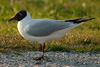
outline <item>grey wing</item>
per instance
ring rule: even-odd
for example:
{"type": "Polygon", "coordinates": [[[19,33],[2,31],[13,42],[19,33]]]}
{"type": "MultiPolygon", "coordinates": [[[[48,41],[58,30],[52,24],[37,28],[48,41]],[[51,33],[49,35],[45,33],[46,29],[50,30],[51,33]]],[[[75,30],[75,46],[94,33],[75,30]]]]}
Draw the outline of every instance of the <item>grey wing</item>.
{"type": "Polygon", "coordinates": [[[54,21],[55,22],[47,21],[41,21],[43,22],[38,22],[40,23],[36,22],[38,23],[33,25],[29,25],[25,28],[25,32],[30,35],[35,36],[46,36],[52,34],[52,33],[57,31],[60,30],[64,29],[65,28],[69,27],[73,25],[74,24],[70,22],[64,23],[66,22],[54,21]]]}

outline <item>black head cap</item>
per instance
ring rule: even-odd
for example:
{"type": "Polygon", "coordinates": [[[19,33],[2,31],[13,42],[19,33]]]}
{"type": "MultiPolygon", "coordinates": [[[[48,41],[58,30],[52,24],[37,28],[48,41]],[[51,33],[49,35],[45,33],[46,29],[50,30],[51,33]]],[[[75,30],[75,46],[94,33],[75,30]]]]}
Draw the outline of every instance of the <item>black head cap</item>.
{"type": "Polygon", "coordinates": [[[27,13],[25,10],[20,10],[22,11],[17,12],[14,17],[8,20],[9,22],[13,20],[18,20],[19,21],[26,17],[27,13]]]}

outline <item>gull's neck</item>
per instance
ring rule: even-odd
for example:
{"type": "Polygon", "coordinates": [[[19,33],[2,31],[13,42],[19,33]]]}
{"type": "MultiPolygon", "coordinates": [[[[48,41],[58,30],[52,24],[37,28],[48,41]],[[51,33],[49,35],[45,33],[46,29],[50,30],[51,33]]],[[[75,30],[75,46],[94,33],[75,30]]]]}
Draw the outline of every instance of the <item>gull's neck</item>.
{"type": "Polygon", "coordinates": [[[28,23],[29,20],[31,20],[31,18],[28,12],[27,11],[27,16],[20,21],[18,22],[17,26],[18,30],[23,37],[24,37],[24,32],[23,34],[24,28],[28,23]]]}
{"type": "Polygon", "coordinates": [[[20,22],[26,22],[32,19],[31,18],[31,17],[29,13],[27,11],[27,13],[26,17],[21,20],[20,22]]]}

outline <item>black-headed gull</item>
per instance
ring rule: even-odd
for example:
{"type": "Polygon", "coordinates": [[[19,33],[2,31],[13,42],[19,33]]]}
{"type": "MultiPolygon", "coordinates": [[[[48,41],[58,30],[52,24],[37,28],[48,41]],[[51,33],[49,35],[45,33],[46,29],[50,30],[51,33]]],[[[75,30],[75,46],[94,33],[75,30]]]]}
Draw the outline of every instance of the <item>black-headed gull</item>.
{"type": "Polygon", "coordinates": [[[94,19],[94,18],[85,17],[77,19],[67,20],[60,21],[52,19],[31,19],[30,15],[27,11],[23,10],[22,10],[18,12],[17,12],[15,16],[9,20],[9,22],[13,20],[18,20],[18,22],[17,26],[18,30],[23,37],[28,40],[31,41],[40,43],[40,49],[43,53],[43,55],[35,60],[40,60],[44,58],[44,56],[45,42],[48,41],[55,40],[62,37],[63,36],[71,30],[77,26],[81,24],[83,23],[81,22],[83,22],[94,19]],[[42,45],[43,43],[43,47],[42,45]]]}

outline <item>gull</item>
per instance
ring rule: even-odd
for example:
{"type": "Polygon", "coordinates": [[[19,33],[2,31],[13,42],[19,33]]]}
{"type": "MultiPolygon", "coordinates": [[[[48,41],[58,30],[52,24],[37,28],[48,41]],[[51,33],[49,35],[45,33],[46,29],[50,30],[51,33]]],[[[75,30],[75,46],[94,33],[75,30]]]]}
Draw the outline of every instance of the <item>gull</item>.
{"type": "Polygon", "coordinates": [[[44,59],[44,52],[45,46],[45,42],[58,39],[62,37],[71,30],[76,27],[82,24],[83,22],[94,19],[95,18],[86,17],[75,19],[66,20],[62,20],[46,19],[32,19],[30,15],[27,11],[23,10],[20,11],[15,14],[16,15],[7,21],[9,22],[13,20],[17,20],[18,22],[17,27],[19,32],[22,36],[24,38],[27,40],[34,42],[36,42],[40,43],[40,50],[42,51],[43,55],[41,57],[33,59],[35,60],[39,60],[44,59]]]}

